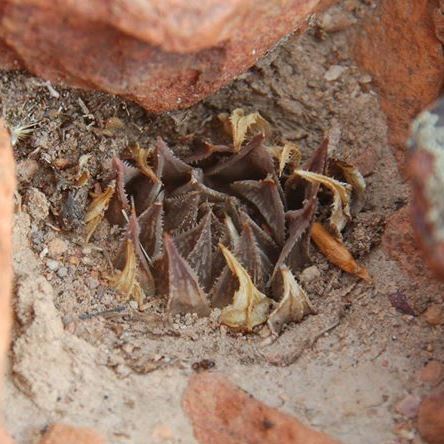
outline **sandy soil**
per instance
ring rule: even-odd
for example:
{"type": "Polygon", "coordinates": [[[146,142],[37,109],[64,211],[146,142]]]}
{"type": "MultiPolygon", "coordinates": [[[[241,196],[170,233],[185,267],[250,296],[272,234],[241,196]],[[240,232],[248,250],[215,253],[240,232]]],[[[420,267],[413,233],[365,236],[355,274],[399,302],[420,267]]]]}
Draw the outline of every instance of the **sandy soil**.
{"type": "Polygon", "coordinates": [[[111,443],[136,443],[155,442],[194,443],[192,429],[181,409],[181,396],[194,363],[206,358],[214,361],[216,369],[261,400],[287,412],[349,444],[420,442],[413,428],[413,421],[397,412],[396,404],[410,394],[413,400],[429,390],[417,379],[417,373],[430,359],[444,361],[443,328],[430,326],[419,316],[405,315],[393,308],[388,296],[399,290],[404,291],[417,315],[431,302],[441,302],[441,293],[430,293],[429,286],[413,285],[397,264],[387,256],[379,244],[386,218],[408,203],[408,189],[400,177],[387,142],[387,128],[369,77],[355,66],[348,47],[346,30],[335,30],[356,23],[372,8],[356,1],[348,12],[333,8],[321,21],[329,26],[314,27],[302,38],[290,37],[268,55],[266,59],[216,95],[189,110],[154,117],[133,104],[103,94],[49,87],[45,82],[22,73],[3,73],[0,78],[0,98],[5,118],[11,127],[38,121],[33,134],[16,145],[19,185],[14,239],[16,283],[15,311],[17,318],[4,399],[7,426],[19,444],[33,444],[50,421],[60,421],[94,427],[105,434],[111,443]],[[104,222],[87,246],[82,223],[89,193],[95,183],[110,174],[110,159],[136,141],[145,147],[159,134],[173,145],[184,135],[200,129],[220,112],[228,112],[237,107],[261,112],[273,125],[275,139],[298,141],[306,158],[332,125],[339,125],[343,134],[336,156],[354,162],[366,176],[368,188],[366,207],[345,230],[345,242],[374,277],[374,285],[365,284],[331,266],[319,252],[312,250],[312,264],[320,271],[320,278],[303,283],[320,314],[306,318],[302,323],[288,326],[279,340],[266,347],[258,335],[236,335],[219,326],[217,309],[207,320],[184,316],[170,323],[164,318],[162,303],[153,299],[147,311],[139,312],[134,304],[122,302],[107,284],[112,260],[119,246],[120,231],[104,222]],[[77,189],[74,185],[79,157],[90,153],[87,165],[91,176],[87,186],[77,189]],[[116,126],[115,116],[124,124],[116,126]]]}

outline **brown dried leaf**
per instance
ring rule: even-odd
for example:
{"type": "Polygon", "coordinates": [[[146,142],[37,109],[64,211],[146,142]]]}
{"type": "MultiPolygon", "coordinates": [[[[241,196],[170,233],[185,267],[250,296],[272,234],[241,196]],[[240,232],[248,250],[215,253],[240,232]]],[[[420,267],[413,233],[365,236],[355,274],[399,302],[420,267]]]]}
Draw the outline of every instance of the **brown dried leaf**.
{"type": "Polygon", "coordinates": [[[240,151],[242,145],[246,138],[248,132],[251,134],[256,134],[261,133],[266,137],[271,134],[271,129],[269,123],[257,112],[246,115],[243,109],[237,108],[232,113],[229,118],[231,124],[234,148],[236,152],[240,151]]]}
{"type": "Polygon", "coordinates": [[[349,185],[351,185],[353,193],[352,196],[352,209],[354,214],[358,213],[362,208],[364,204],[365,199],[366,185],[365,179],[356,167],[344,161],[333,159],[329,162],[331,162],[333,168],[339,169],[342,174],[349,185]]]}
{"type": "Polygon", "coordinates": [[[239,286],[234,294],[232,304],[223,309],[221,315],[221,323],[226,325],[231,328],[242,331],[252,332],[254,327],[266,322],[271,302],[269,298],[257,290],[246,270],[242,266],[231,252],[223,245],[219,244],[228,266],[233,274],[238,278],[239,286]]]}
{"type": "Polygon", "coordinates": [[[101,193],[97,194],[93,194],[93,199],[89,206],[85,217],[86,229],[86,242],[88,242],[99,224],[101,222],[108,207],[111,199],[114,194],[115,190],[115,181],[112,181],[105,191],[101,193]]]}
{"type": "Polygon", "coordinates": [[[154,156],[154,150],[150,149],[142,149],[139,144],[136,143],[131,149],[135,162],[142,174],[149,178],[153,183],[159,182],[159,178],[157,176],[155,172],[148,163],[148,159],[154,156]]]}
{"type": "Polygon", "coordinates": [[[358,264],[342,242],[332,236],[319,222],[315,222],[312,227],[311,233],[311,237],[313,241],[319,249],[326,257],[330,262],[347,272],[355,275],[368,282],[371,282],[371,278],[366,268],[358,264]]]}
{"type": "Polygon", "coordinates": [[[76,178],[75,177],[76,186],[81,187],[85,185],[87,185],[86,184],[90,178],[90,174],[87,168],[87,164],[90,158],[91,158],[91,154],[83,154],[79,159],[77,171],[76,178]]]}
{"type": "Polygon", "coordinates": [[[330,189],[333,193],[333,199],[332,210],[330,218],[330,223],[336,235],[340,238],[342,229],[344,228],[347,222],[351,219],[350,208],[351,186],[324,175],[302,170],[295,170],[294,175],[298,176],[312,183],[318,183],[323,185],[330,189]]]}
{"type": "Polygon", "coordinates": [[[143,305],[144,293],[137,279],[137,260],[136,253],[133,241],[131,239],[127,239],[126,244],[126,257],[125,264],[122,270],[118,270],[111,279],[110,283],[113,288],[124,296],[126,300],[133,299],[138,303],[139,307],[143,305]]]}
{"type": "Polygon", "coordinates": [[[301,160],[301,152],[299,146],[294,143],[288,142],[281,146],[272,146],[268,148],[274,158],[278,161],[279,165],[279,177],[282,176],[284,170],[287,165],[289,165],[294,169],[298,168],[301,160]]]}
{"type": "Polygon", "coordinates": [[[278,335],[281,331],[284,325],[290,322],[300,322],[305,315],[315,313],[307,294],[298,283],[287,266],[282,266],[280,270],[283,287],[283,295],[278,305],[270,315],[267,324],[273,335],[278,335]]]}

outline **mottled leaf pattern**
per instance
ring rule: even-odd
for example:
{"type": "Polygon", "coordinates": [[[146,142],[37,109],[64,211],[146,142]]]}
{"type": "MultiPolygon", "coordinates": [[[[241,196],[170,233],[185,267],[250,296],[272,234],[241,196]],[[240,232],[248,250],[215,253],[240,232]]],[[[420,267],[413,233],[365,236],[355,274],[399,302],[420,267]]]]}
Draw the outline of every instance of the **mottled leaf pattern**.
{"type": "Polygon", "coordinates": [[[363,196],[365,184],[357,169],[343,162],[333,161],[329,164],[334,170],[334,178],[326,175],[327,153],[337,151],[340,131],[335,127],[302,166],[300,148],[289,141],[279,145],[265,145],[264,140],[271,135],[270,127],[259,113],[246,114],[239,108],[221,119],[232,138],[232,144],[216,145],[192,135],[184,139],[190,146],[173,151],[163,139],[158,139],[152,148],[145,150],[136,145],[132,150],[133,158],[130,163],[113,159],[114,181],[104,193],[95,196],[87,216],[88,238],[105,213],[112,223],[122,224],[129,217],[128,234],[121,254],[125,259],[113,280],[113,286],[128,297],[143,297],[142,287],[148,293],[166,297],[168,314],[196,313],[200,316],[208,315],[211,306],[222,308],[221,322],[234,329],[247,332],[266,322],[274,334],[278,334],[285,323],[299,320],[313,311],[307,295],[297,283],[295,275],[307,261],[310,234],[318,206],[318,192],[321,185],[329,190],[333,198],[331,225],[339,234],[350,217],[350,189],[359,199],[363,196]],[[271,294],[279,301],[270,316],[271,294]],[[279,295],[274,291],[279,284],[281,289],[279,295]]]}

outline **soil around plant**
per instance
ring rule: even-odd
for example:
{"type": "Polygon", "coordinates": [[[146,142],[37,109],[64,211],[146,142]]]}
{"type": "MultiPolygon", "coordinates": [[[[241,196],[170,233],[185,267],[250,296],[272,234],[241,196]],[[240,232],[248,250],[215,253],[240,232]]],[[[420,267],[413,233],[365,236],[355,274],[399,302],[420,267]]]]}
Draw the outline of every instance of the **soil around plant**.
{"type": "Polygon", "coordinates": [[[353,63],[347,32],[372,10],[365,2],[355,1],[355,7],[333,7],[302,37],[290,36],[257,65],[215,95],[189,109],[156,116],[131,103],[105,94],[52,86],[23,72],[0,73],[0,98],[4,117],[10,127],[37,123],[31,135],[15,145],[18,181],[14,235],[14,269],[16,275],[14,305],[16,319],[3,400],[6,426],[18,444],[34,443],[49,424],[56,421],[95,428],[112,443],[195,442],[192,427],[182,410],[181,398],[188,380],[203,360],[259,399],[348,444],[392,443],[406,436],[416,437],[414,415],[399,406],[408,396],[419,399],[431,388],[418,378],[418,372],[430,361],[444,362],[443,325],[431,325],[421,314],[432,304],[442,304],[443,287],[427,278],[414,277],[390,249],[398,236],[410,243],[409,224],[404,224],[409,194],[387,141],[387,125],[370,77],[353,63]],[[312,245],[310,262],[298,277],[319,314],[289,325],[272,345],[265,345],[260,335],[235,334],[217,322],[221,311],[213,308],[210,317],[176,316],[171,323],[165,314],[165,301],[151,297],[142,313],[134,302],[125,302],[107,283],[122,239],[122,230],[104,221],[86,245],[83,219],[93,185],[110,177],[112,156],[123,154],[134,141],[147,148],[159,135],[178,150],[186,135],[200,131],[211,138],[214,117],[237,108],[259,112],[271,123],[275,142],[290,141],[298,143],[306,160],[332,126],[339,126],[342,134],[336,157],[357,165],[367,181],[367,198],[363,209],[344,230],[344,242],[355,257],[369,269],[374,284],[368,284],[335,268],[312,245]],[[74,185],[82,155],[91,179],[82,188],[74,185]]]}

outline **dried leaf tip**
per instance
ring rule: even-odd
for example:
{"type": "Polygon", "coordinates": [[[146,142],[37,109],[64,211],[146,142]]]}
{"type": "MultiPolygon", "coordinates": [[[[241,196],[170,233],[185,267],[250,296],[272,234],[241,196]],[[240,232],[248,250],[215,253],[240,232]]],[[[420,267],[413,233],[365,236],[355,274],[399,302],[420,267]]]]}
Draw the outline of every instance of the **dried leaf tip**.
{"type": "Polygon", "coordinates": [[[262,133],[266,137],[271,134],[271,129],[269,123],[257,112],[246,115],[243,109],[237,107],[231,114],[229,118],[231,125],[231,130],[233,138],[234,149],[238,152],[246,138],[247,133],[254,134],[262,133]]]}
{"type": "Polygon", "coordinates": [[[97,227],[104,217],[105,213],[108,208],[111,199],[114,194],[115,190],[115,181],[112,181],[108,186],[104,192],[98,194],[94,193],[92,202],[89,204],[87,212],[85,217],[86,227],[86,242],[89,242],[90,239],[97,227]]]}
{"type": "Polygon", "coordinates": [[[321,184],[330,189],[333,193],[333,199],[332,210],[330,218],[330,224],[339,239],[341,236],[341,232],[347,223],[351,218],[350,210],[351,188],[349,184],[341,182],[337,180],[327,176],[303,170],[295,170],[294,175],[301,177],[309,182],[321,184]]]}
{"type": "Polygon", "coordinates": [[[319,222],[315,222],[312,227],[311,234],[312,240],[329,261],[343,270],[349,273],[353,274],[370,283],[372,280],[366,268],[358,264],[342,242],[332,236],[319,222]]]}
{"type": "Polygon", "coordinates": [[[137,260],[135,248],[132,239],[127,239],[126,244],[126,259],[125,264],[122,270],[118,270],[111,279],[111,284],[113,288],[124,296],[125,300],[134,299],[140,308],[142,306],[144,298],[144,293],[137,279],[137,260]]]}
{"type": "Polygon", "coordinates": [[[221,244],[219,245],[229,268],[239,281],[239,287],[235,292],[233,298],[233,303],[222,310],[221,317],[221,322],[231,328],[242,331],[252,332],[255,326],[265,323],[268,315],[271,300],[257,289],[254,285],[249,275],[245,269],[238,261],[228,248],[221,244]]]}
{"type": "Polygon", "coordinates": [[[351,185],[353,193],[352,211],[354,214],[359,212],[362,208],[365,202],[366,183],[364,178],[358,169],[353,165],[341,160],[333,159],[330,162],[329,169],[339,170],[342,175],[345,179],[348,184],[351,185]]]}
{"type": "Polygon", "coordinates": [[[278,161],[279,165],[279,177],[281,177],[283,173],[286,166],[288,165],[294,169],[298,168],[302,157],[300,149],[298,145],[294,143],[288,142],[281,146],[272,146],[268,148],[274,158],[278,161]]]}
{"type": "Polygon", "coordinates": [[[149,178],[153,183],[157,182],[160,180],[154,171],[149,164],[148,159],[154,155],[154,150],[150,149],[142,149],[139,144],[136,143],[132,148],[131,151],[135,161],[142,174],[149,178]]]}
{"type": "Polygon", "coordinates": [[[306,314],[315,314],[315,311],[306,293],[296,280],[292,273],[287,266],[282,266],[280,269],[280,276],[282,281],[283,295],[281,300],[276,308],[270,315],[267,324],[274,336],[279,335],[284,325],[290,322],[300,322],[306,314]]]}

